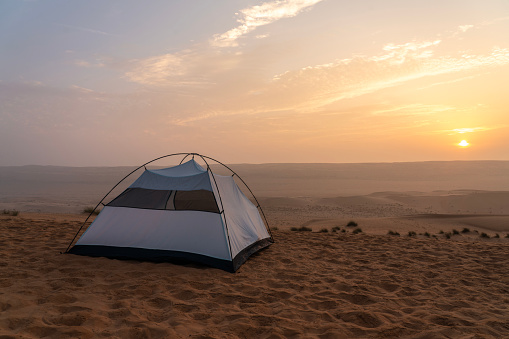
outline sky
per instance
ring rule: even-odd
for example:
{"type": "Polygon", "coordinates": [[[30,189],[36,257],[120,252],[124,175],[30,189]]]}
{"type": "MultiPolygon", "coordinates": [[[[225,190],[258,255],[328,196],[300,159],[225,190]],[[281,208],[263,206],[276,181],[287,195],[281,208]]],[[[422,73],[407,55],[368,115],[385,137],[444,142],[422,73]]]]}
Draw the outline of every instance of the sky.
{"type": "Polygon", "coordinates": [[[384,0],[345,1],[341,0],[158,0],[146,1],[116,0],[5,0],[0,2],[0,166],[32,165],[93,166],[138,165],[163,155],[182,152],[195,152],[215,158],[224,163],[331,163],[472,160],[509,160],[509,0],[384,0]]]}

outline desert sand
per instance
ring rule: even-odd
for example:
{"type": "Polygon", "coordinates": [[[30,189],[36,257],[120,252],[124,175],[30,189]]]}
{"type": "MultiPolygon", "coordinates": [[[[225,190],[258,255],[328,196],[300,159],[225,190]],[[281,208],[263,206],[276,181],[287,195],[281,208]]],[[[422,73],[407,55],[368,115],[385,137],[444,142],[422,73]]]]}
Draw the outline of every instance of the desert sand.
{"type": "Polygon", "coordinates": [[[135,338],[498,338],[509,337],[509,236],[509,162],[453,162],[449,163],[357,164],[261,165],[237,165],[235,169],[250,185],[262,205],[275,239],[275,244],[253,256],[234,274],[200,265],[126,261],[61,254],[85,219],[86,214],[78,214],[84,207],[93,205],[130,169],[126,168],[107,169],[38,167],[0,168],[0,210],[19,210],[19,215],[0,214],[0,338],[89,338],[102,337],[135,338]],[[291,231],[304,225],[313,232],[291,231]],[[349,221],[356,221],[357,227],[345,227],[349,221]]]}

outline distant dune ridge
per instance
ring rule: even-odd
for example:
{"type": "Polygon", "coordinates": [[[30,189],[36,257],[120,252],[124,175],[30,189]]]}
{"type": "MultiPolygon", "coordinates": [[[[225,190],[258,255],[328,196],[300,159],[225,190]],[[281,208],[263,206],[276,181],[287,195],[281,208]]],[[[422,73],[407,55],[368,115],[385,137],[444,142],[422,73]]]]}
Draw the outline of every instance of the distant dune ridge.
{"type": "MultiPolygon", "coordinates": [[[[441,230],[441,214],[462,214],[465,218],[447,219],[448,223],[458,227],[465,225],[482,228],[483,231],[504,232],[509,230],[505,225],[509,225],[509,161],[452,161],[444,162],[338,164],[246,164],[230,165],[248,184],[261,203],[271,225],[285,229],[295,226],[306,225],[313,228],[333,227],[352,218],[364,219],[364,231],[380,233],[386,232],[389,225],[396,229],[401,225],[403,230],[413,225],[418,229],[441,230]],[[427,214],[434,214],[435,218],[420,218],[427,214]],[[395,224],[391,218],[399,218],[395,224]]],[[[0,208],[5,209],[15,209],[29,212],[78,213],[88,206],[95,206],[112,187],[136,167],[81,167],[22,166],[18,167],[0,167],[0,208]]],[[[141,174],[142,168],[126,180],[104,202],[109,202],[141,174]]],[[[211,166],[219,174],[227,174],[222,166],[211,166]]]]}
{"type": "MultiPolygon", "coordinates": [[[[244,164],[230,165],[248,184],[258,198],[273,197],[296,198],[302,197],[325,198],[365,195],[377,192],[424,192],[460,190],[509,191],[509,161],[453,161],[447,162],[374,163],[354,164],[244,164]]],[[[69,167],[47,166],[14,166],[12,167],[0,167],[0,204],[11,206],[18,205],[21,210],[37,212],[78,212],[83,205],[96,203],[121,179],[136,167],[69,167]]],[[[121,192],[142,172],[136,172],[115,192],[121,192]]],[[[212,165],[212,169],[219,174],[225,172],[221,167],[212,165]]]]}
{"type": "MultiPolygon", "coordinates": [[[[251,257],[235,274],[194,264],[180,265],[61,255],[86,217],[81,211],[88,206],[95,206],[108,190],[135,167],[77,168],[42,166],[0,167],[0,210],[19,210],[20,215],[0,214],[0,338],[76,337],[85,338],[107,337],[128,338],[159,337],[204,338],[501,338],[509,336],[509,202],[509,162],[503,161],[368,164],[289,164],[231,165],[255,193],[269,221],[276,243],[251,257]],[[290,231],[305,226],[315,232],[290,231]],[[358,226],[345,226],[353,220],[358,226]]],[[[105,201],[110,201],[140,174],[135,174],[105,201]]]]}

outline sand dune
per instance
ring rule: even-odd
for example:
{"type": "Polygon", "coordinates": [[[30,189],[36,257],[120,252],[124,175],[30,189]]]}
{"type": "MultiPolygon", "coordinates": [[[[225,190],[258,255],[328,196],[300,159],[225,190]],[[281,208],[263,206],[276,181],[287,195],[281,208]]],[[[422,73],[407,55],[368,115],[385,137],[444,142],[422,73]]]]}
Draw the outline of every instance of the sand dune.
{"type": "MultiPolygon", "coordinates": [[[[249,185],[258,198],[326,198],[363,196],[378,192],[423,192],[464,190],[499,191],[509,191],[509,161],[458,161],[452,162],[385,163],[359,164],[253,164],[230,165],[249,185]]],[[[4,208],[17,208],[23,211],[73,213],[80,212],[84,206],[96,204],[117,182],[134,169],[134,167],[67,167],[45,166],[18,166],[16,167],[0,167],[0,205],[4,208]]],[[[138,171],[112,193],[112,197],[118,194],[139,175],[138,171]]],[[[214,172],[226,174],[224,170],[217,166],[213,166],[214,172]]],[[[452,208],[450,212],[457,213],[452,208]]]]}
{"type": "Polygon", "coordinates": [[[501,338],[509,335],[509,244],[505,242],[465,242],[442,239],[423,239],[380,235],[274,231],[276,244],[254,256],[235,274],[201,266],[125,261],[60,254],[79,225],[80,216],[64,215],[24,215],[14,217],[0,216],[0,336],[4,338],[77,337],[84,338],[107,337],[130,338],[165,337],[219,338],[455,338],[501,338]]]}
{"type": "Polygon", "coordinates": [[[260,200],[271,226],[286,229],[297,226],[305,226],[317,231],[323,228],[331,228],[337,226],[344,226],[351,220],[356,221],[364,232],[372,234],[385,234],[390,230],[407,233],[408,231],[437,233],[441,230],[447,232],[456,229],[470,228],[483,232],[487,232],[490,236],[501,235],[509,233],[509,192],[472,191],[468,190],[455,190],[453,191],[418,192],[380,192],[362,196],[326,198],[264,198],[260,200]]]}

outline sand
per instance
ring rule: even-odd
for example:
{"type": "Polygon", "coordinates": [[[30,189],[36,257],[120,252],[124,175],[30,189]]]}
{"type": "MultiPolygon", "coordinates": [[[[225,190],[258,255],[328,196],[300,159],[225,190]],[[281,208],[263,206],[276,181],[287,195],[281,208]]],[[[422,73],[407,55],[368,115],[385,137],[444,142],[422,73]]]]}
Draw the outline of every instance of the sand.
{"type": "Polygon", "coordinates": [[[61,254],[87,216],[79,213],[84,207],[93,205],[132,168],[70,168],[31,166],[0,168],[0,210],[13,209],[20,211],[18,216],[0,214],[0,338],[87,338],[106,337],[129,338],[509,338],[509,197],[508,162],[452,162],[444,163],[369,164],[238,165],[234,168],[250,185],[263,207],[276,243],[251,257],[235,274],[198,265],[126,261],[61,254]],[[313,232],[297,232],[290,229],[304,226],[313,232]],[[357,227],[345,227],[349,221],[356,221],[357,227]],[[388,235],[388,230],[401,235],[388,235]]]}
{"type": "Polygon", "coordinates": [[[93,338],[97,337],[142,338],[184,337],[201,338],[505,338],[509,333],[509,243],[501,239],[459,241],[454,239],[343,233],[294,232],[286,230],[273,230],[276,243],[250,258],[235,274],[202,266],[115,260],[103,258],[92,258],[58,253],[65,249],[72,233],[79,227],[81,215],[24,214],[0,217],[0,338],[93,338]]]}

